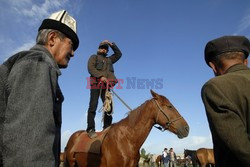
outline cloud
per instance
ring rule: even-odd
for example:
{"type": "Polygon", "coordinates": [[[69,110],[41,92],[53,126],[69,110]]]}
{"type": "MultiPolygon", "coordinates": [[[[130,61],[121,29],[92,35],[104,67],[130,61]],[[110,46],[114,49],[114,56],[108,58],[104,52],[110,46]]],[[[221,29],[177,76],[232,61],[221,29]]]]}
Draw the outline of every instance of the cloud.
{"type": "MultiPolygon", "coordinates": [[[[6,46],[4,53],[3,51],[3,54],[0,55],[0,62],[7,60],[8,58],[16,53],[24,50],[28,50],[33,46],[35,45],[35,41],[34,40],[30,40],[26,42],[25,43],[18,47],[13,50],[10,50],[13,48],[6,46]]],[[[8,41],[9,44],[13,43],[13,41],[9,40],[8,41]]],[[[0,45],[2,43],[1,39],[0,41],[0,45]]]]}
{"type": "Polygon", "coordinates": [[[5,17],[7,16],[10,18],[12,22],[17,22],[19,23],[25,20],[30,20],[26,23],[33,25],[37,24],[42,20],[47,17],[52,13],[62,9],[68,9],[72,11],[73,12],[69,12],[70,14],[74,13],[79,12],[80,8],[83,3],[79,0],[74,0],[76,1],[72,2],[69,0],[45,0],[41,1],[29,0],[9,0],[2,3],[4,4],[0,6],[0,16],[1,20],[7,20],[9,19],[5,17]]]}
{"type": "Polygon", "coordinates": [[[35,41],[33,40],[31,40],[27,42],[20,46],[14,50],[13,49],[12,54],[14,54],[21,51],[25,50],[29,50],[31,47],[35,45],[35,41]]]}
{"type": "Polygon", "coordinates": [[[67,3],[68,0],[57,0],[49,1],[51,0],[46,0],[42,3],[40,3],[40,4],[34,1],[30,0],[26,0],[22,1],[15,0],[10,2],[11,4],[12,2],[12,8],[13,12],[19,16],[23,17],[32,18],[30,23],[35,23],[40,20],[47,17],[53,12],[58,9],[63,7],[65,3],[67,3]],[[16,3],[13,3],[14,2],[16,3]]]}
{"type": "Polygon", "coordinates": [[[0,7],[0,21],[1,19],[0,25],[2,28],[0,40],[0,60],[1,62],[5,60],[9,57],[17,52],[23,50],[21,49],[28,50],[31,46],[35,44],[34,40],[26,41],[34,38],[34,35],[38,28],[32,29],[34,27],[38,27],[43,19],[48,17],[51,13],[63,9],[68,8],[73,11],[68,13],[72,14],[75,13],[75,9],[78,12],[81,5],[80,0],[77,0],[73,3],[68,0],[43,0],[39,1],[33,0],[11,0],[7,1],[3,1],[0,7]],[[77,2],[78,6],[75,6],[77,2]]]}
{"type": "Polygon", "coordinates": [[[197,149],[203,147],[207,147],[211,148],[212,146],[212,142],[211,135],[207,136],[190,136],[186,138],[179,140],[173,141],[173,143],[172,141],[173,145],[179,146],[177,147],[183,150],[183,148],[192,149],[196,150],[197,149]]]}
{"type": "Polygon", "coordinates": [[[150,141],[146,141],[146,142],[143,146],[148,153],[154,153],[159,154],[164,150],[162,149],[166,147],[169,149],[170,147],[174,148],[175,152],[178,153],[183,153],[184,151],[184,149],[196,150],[199,148],[211,148],[213,147],[212,142],[211,135],[207,136],[190,136],[186,138],[178,140],[175,139],[177,138],[172,138],[168,141],[167,142],[165,141],[159,142],[156,144],[152,145],[150,141]]]}
{"type": "Polygon", "coordinates": [[[201,147],[205,147],[203,146],[207,147],[208,146],[208,142],[211,140],[211,136],[205,136],[207,137],[201,136],[191,136],[189,140],[188,139],[189,144],[189,148],[190,147],[194,149],[201,147]]]}
{"type": "Polygon", "coordinates": [[[245,15],[241,20],[239,25],[238,26],[237,30],[235,34],[238,34],[243,32],[247,30],[250,26],[250,8],[246,13],[245,15]]]}

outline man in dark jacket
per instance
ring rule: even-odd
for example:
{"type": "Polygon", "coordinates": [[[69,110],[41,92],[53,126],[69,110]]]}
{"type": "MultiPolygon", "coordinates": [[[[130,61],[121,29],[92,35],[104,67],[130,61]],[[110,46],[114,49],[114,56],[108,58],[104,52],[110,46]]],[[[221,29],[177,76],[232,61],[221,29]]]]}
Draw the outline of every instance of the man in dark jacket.
{"type": "MultiPolygon", "coordinates": [[[[87,131],[90,138],[93,138],[97,136],[95,132],[95,123],[94,119],[96,114],[96,108],[97,110],[99,96],[101,96],[102,101],[104,102],[105,98],[105,94],[106,90],[109,90],[109,86],[114,86],[117,82],[117,80],[114,74],[114,69],[113,64],[115,63],[121,58],[122,54],[118,47],[117,46],[114,42],[112,44],[109,40],[104,40],[104,41],[100,43],[97,53],[91,56],[88,61],[88,70],[90,74],[90,82],[88,82],[90,85],[90,99],[87,118],[87,131]],[[107,57],[107,54],[110,46],[114,53],[111,56],[107,57]]],[[[111,110],[107,112],[104,113],[104,125],[103,127],[104,129],[111,125],[112,121],[112,114],[111,114],[113,109],[111,105],[111,110]]]]}
{"type": "Polygon", "coordinates": [[[21,166],[30,167],[59,167],[60,144],[61,132],[61,105],[63,101],[63,97],[58,82],[58,77],[61,73],[59,68],[66,68],[70,59],[73,55],[79,44],[79,40],[76,31],[76,20],[64,10],[52,14],[48,19],[43,20],[37,36],[36,45],[29,50],[20,52],[11,57],[0,66],[0,166],[7,167],[21,166]]]}
{"type": "Polygon", "coordinates": [[[250,49],[250,44],[248,39],[242,36],[224,36],[222,37],[208,42],[205,48],[205,59],[207,64],[212,68],[214,73],[216,76],[203,85],[202,92],[202,99],[204,103],[214,145],[215,161],[216,167],[250,167],[250,70],[247,66],[247,59],[250,49]]]}

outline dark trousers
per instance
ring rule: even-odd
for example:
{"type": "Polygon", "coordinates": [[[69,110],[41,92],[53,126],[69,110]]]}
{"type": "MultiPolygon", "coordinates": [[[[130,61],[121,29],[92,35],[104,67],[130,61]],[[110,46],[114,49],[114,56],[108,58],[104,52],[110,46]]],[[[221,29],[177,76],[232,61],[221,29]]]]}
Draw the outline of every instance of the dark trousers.
{"type": "MultiPolygon", "coordinates": [[[[105,95],[106,89],[97,89],[94,85],[93,88],[90,89],[90,99],[88,111],[87,120],[87,131],[89,131],[91,129],[95,130],[95,121],[94,121],[98,104],[99,97],[100,95],[103,103],[105,100],[105,95]]],[[[113,112],[112,111],[113,109],[111,105],[111,111],[109,112],[105,112],[104,115],[104,122],[103,129],[104,129],[111,125],[112,121],[112,115],[108,115],[113,112]]]]}

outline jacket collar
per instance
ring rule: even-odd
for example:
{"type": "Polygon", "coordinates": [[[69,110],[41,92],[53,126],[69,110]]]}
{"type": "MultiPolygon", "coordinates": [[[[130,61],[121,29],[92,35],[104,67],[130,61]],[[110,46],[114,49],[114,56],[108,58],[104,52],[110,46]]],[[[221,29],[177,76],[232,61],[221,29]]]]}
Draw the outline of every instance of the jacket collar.
{"type": "Polygon", "coordinates": [[[232,66],[228,69],[227,70],[225,73],[229,73],[242,70],[249,70],[249,69],[246,65],[242,64],[236,64],[232,66]]]}
{"type": "Polygon", "coordinates": [[[61,73],[60,69],[55,60],[49,51],[44,46],[40,45],[36,44],[38,45],[33,46],[30,50],[41,51],[41,52],[45,52],[48,58],[47,60],[56,70],[58,75],[61,75],[61,73]]]}

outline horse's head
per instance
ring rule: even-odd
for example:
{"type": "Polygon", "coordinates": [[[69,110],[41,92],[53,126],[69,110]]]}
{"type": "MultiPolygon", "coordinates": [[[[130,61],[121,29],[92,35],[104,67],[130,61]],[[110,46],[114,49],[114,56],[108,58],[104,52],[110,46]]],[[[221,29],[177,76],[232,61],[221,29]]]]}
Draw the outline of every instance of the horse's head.
{"type": "Polygon", "coordinates": [[[188,156],[188,152],[185,148],[184,151],[184,158],[188,156]]]}
{"type": "Polygon", "coordinates": [[[193,150],[184,149],[184,157],[191,156],[197,151],[193,150]]]}
{"type": "Polygon", "coordinates": [[[179,113],[176,109],[166,97],[159,95],[153,91],[151,89],[151,93],[153,97],[152,101],[155,109],[157,112],[155,118],[155,123],[158,124],[163,127],[164,130],[168,130],[172,132],[178,136],[178,138],[183,138],[187,136],[188,136],[189,131],[189,127],[187,123],[184,119],[179,113]]]}

